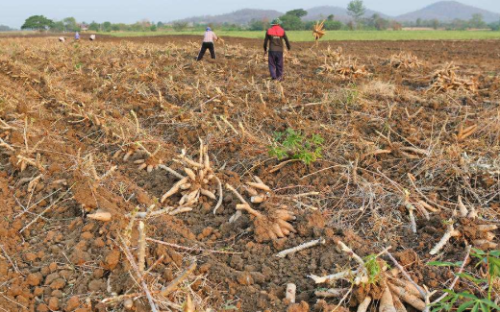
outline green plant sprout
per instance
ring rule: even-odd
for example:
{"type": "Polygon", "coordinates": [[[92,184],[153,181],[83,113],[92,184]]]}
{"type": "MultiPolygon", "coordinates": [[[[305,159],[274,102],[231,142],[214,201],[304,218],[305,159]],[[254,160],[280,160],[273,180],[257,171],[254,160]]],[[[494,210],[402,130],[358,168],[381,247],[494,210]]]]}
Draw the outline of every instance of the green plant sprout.
{"type": "Polygon", "coordinates": [[[322,157],[322,144],[324,143],[324,139],[319,135],[314,134],[310,136],[306,137],[300,131],[296,131],[293,129],[289,128],[284,132],[278,132],[274,133],[272,144],[269,148],[269,154],[281,161],[281,160],[289,158],[294,159],[301,160],[304,164],[309,165],[322,157]]]}

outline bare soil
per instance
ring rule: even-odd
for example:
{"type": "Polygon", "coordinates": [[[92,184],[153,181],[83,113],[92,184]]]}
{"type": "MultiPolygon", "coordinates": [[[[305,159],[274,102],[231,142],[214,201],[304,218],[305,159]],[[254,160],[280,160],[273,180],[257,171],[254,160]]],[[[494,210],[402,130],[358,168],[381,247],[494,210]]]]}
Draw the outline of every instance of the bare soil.
{"type": "MultiPolygon", "coordinates": [[[[147,237],[179,246],[167,246],[148,241],[144,281],[153,293],[170,283],[194,261],[198,268],[168,296],[155,298],[162,311],[183,311],[189,296],[200,311],[330,311],[340,303],[340,298],[318,301],[314,291],[327,286],[315,284],[307,275],[325,275],[356,264],[335,247],[340,239],[362,257],[377,253],[388,247],[417,283],[435,291],[446,288],[455,275],[448,268],[425,265],[429,260],[462,261],[466,245],[483,238],[476,230],[479,224],[499,224],[500,202],[500,43],[496,41],[328,42],[295,44],[286,58],[285,81],[280,85],[269,80],[260,40],[230,38],[217,47],[218,59],[195,62],[200,38],[191,36],[116,38],[101,36],[96,43],[88,41],[58,43],[56,37],[0,38],[0,139],[0,212],[0,311],[126,311],[124,299],[111,304],[102,300],[134,293],[132,311],[152,310],[123,248],[136,255],[139,237],[135,227],[129,232],[130,213],[156,205],[158,210],[168,205],[175,206],[181,196],[176,195],[159,205],[159,199],[179,180],[164,170],[139,170],[135,160],[145,159],[159,147],[158,153],[147,164],[154,164],[158,160],[181,173],[181,166],[172,160],[184,149],[196,161],[200,138],[207,144],[212,166],[222,182],[236,186],[249,202],[242,185],[256,175],[283,198],[310,191],[320,194],[285,203],[298,218],[292,223],[297,232],[273,241],[257,242],[253,217],[245,213],[235,223],[228,222],[240,200],[225,188],[221,208],[213,215],[215,202],[203,197],[191,213],[155,216],[145,221],[147,237]],[[268,172],[281,162],[267,153],[274,132],[296,129],[308,135],[319,134],[325,139],[322,158],[310,165],[294,161],[276,172],[268,172]],[[434,72],[448,62],[455,62],[458,77],[477,80],[478,91],[456,90],[428,92],[434,72]],[[370,75],[352,80],[334,74],[318,74],[318,68],[331,61],[330,51],[341,47],[344,62],[365,66],[370,75]],[[403,204],[406,189],[412,199],[439,208],[427,217],[416,211],[417,233],[412,233],[408,212],[403,204]],[[447,230],[443,222],[451,218],[463,235],[452,239],[436,257],[428,254],[447,230]],[[391,57],[402,51],[416,55],[423,65],[419,68],[397,69],[390,64],[391,57]],[[278,252],[323,237],[326,243],[280,259],[275,256],[278,252]],[[459,196],[480,215],[474,220],[454,216],[459,196]],[[136,141],[145,146],[126,161],[112,155],[125,146],[133,147],[136,141]],[[291,305],[284,297],[287,283],[297,284],[297,305],[291,305]],[[95,221],[87,217],[98,209],[112,214],[110,222],[95,221]],[[477,125],[474,133],[462,139],[459,131],[477,125]],[[406,152],[407,147],[426,151],[425,155],[406,152]],[[30,159],[25,169],[20,161],[30,159]],[[134,111],[141,131],[137,132],[134,111]],[[115,165],[117,170],[103,177],[115,165]]],[[[358,303],[355,296],[349,296],[336,311],[354,310],[358,303]]],[[[345,280],[334,287],[350,287],[345,280]]],[[[467,284],[458,283],[457,289],[467,288],[467,284]]]]}

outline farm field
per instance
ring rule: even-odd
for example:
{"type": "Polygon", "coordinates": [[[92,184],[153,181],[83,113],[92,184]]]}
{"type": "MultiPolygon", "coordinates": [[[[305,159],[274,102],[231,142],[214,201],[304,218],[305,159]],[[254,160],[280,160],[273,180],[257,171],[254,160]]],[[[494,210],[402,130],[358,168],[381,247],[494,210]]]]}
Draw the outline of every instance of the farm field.
{"type": "Polygon", "coordinates": [[[403,311],[424,311],[450,287],[498,303],[500,284],[494,277],[484,288],[485,273],[490,267],[476,257],[483,250],[498,258],[500,201],[500,41],[357,41],[323,42],[314,48],[310,42],[294,42],[292,52],[286,56],[285,82],[270,82],[260,39],[227,38],[225,46],[217,45],[218,60],[194,61],[199,49],[199,36],[154,36],[130,38],[99,37],[97,42],[59,43],[56,37],[0,38],[0,310],[14,311],[356,311],[360,305],[370,305],[371,312],[387,306],[403,311]],[[477,281],[455,277],[459,273],[467,273],[477,281]]]}
{"type": "MultiPolygon", "coordinates": [[[[420,30],[414,31],[328,31],[322,40],[331,41],[347,41],[352,40],[357,41],[376,40],[391,40],[395,41],[408,40],[494,40],[500,39],[500,32],[496,31],[470,31],[420,30]]],[[[196,35],[201,36],[204,32],[184,31],[178,32],[124,32],[110,33],[110,35],[118,37],[134,37],[153,36],[176,35],[196,35]]],[[[216,31],[217,34],[223,37],[232,37],[258,39],[263,38],[263,31],[216,31]]],[[[286,31],[291,41],[315,41],[310,31],[286,31]]]]}

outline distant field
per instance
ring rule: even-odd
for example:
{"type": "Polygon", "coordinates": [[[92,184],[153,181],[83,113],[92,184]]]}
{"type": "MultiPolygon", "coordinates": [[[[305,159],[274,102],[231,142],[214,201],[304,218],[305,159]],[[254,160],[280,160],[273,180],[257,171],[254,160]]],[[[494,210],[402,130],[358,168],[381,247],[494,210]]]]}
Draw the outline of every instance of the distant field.
{"type": "MultiPolygon", "coordinates": [[[[488,31],[441,31],[436,31],[329,31],[322,40],[342,41],[355,40],[473,40],[500,39],[500,32],[488,31]]],[[[111,33],[112,36],[122,37],[139,36],[179,35],[202,35],[202,32],[185,31],[187,32],[133,32],[111,33]]],[[[259,38],[263,38],[263,32],[249,31],[222,31],[216,33],[223,37],[259,38]]],[[[314,39],[310,31],[288,31],[288,35],[291,41],[313,41],[314,39]]]]}

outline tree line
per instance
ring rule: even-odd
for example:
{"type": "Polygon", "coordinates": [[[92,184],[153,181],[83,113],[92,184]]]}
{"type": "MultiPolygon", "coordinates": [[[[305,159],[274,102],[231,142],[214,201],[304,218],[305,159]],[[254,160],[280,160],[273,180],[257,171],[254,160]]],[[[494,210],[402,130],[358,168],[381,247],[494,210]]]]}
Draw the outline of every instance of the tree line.
{"type": "Polygon", "coordinates": [[[163,22],[155,23],[149,22],[148,20],[144,20],[131,24],[106,22],[102,23],[93,22],[89,23],[84,22],[78,23],[74,17],[69,17],[59,21],[54,21],[42,15],[36,15],[28,18],[22,26],[21,30],[33,30],[57,32],[74,32],[83,30],[87,30],[95,32],[129,31],[155,31],[159,28],[163,28],[164,26],[163,22]]]}

